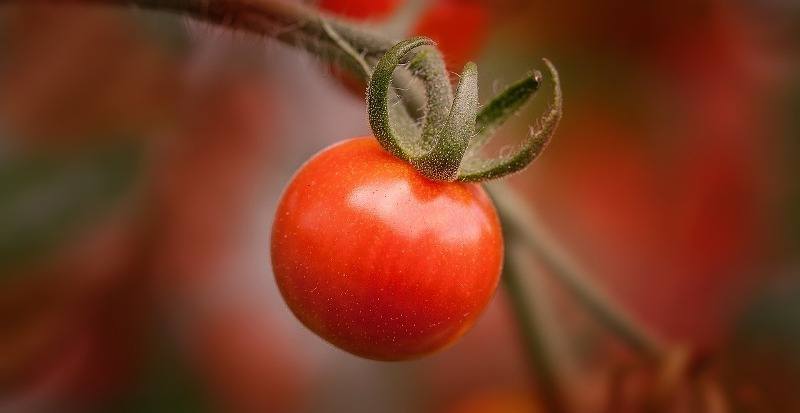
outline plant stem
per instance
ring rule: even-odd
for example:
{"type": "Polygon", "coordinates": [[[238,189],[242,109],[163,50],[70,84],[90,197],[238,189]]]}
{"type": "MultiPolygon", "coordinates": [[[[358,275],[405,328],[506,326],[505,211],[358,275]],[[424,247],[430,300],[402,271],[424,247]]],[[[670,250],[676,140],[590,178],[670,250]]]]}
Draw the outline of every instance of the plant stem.
{"type": "Polygon", "coordinates": [[[366,57],[379,58],[394,42],[377,34],[334,17],[320,14],[318,10],[307,7],[299,3],[264,0],[81,0],[59,0],[62,2],[92,3],[114,5],[131,5],[148,9],[178,13],[200,20],[231,28],[243,30],[274,38],[292,45],[303,47],[316,52],[321,45],[334,54],[341,56],[347,55],[327,34],[323,21],[366,57]]]}
{"type": "MultiPolygon", "coordinates": [[[[182,15],[190,18],[235,30],[241,30],[261,36],[275,39],[289,45],[305,49],[315,56],[330,62],[343,69],[366,86],[367,79],[364,74],[363,61],[373,66],[396,41],[373,31],[362,25],[339,18],[301,4],[275,0],[0,0],[0,4],[16,4],[47,3],[57,5],[95,5],[125,7],[138,7],[144,9],[182,15]],[[353,50],[340,47],[342,42],[346,42],[353,50]],[[353,56],[352,50],[361,53],[359,59],[353,56]],[[332,30],[336,35],[330,36],[332,30]]],[[[426,105],[424,91],[412,87],[400,89],[401,100],[408,113],[414,116],[421,116],[426,105]]],[[[413,76],[406,70],[395,72],[395,81],[401,85],[409,85],[413,76]]]]}
{"type": "Polygon", "coordinates": [[[362,63],[341,47],[338,39],[328,34],[332,31],[363,55],[363,59],[374,62],[384,54],[395,42],[365,28],[328,15],[323,15],[319,11],[297,3],[268,0],[25,0],[0,0],[0,4],[21,3],[46,3],[62,5],[69,4],[133,7],[182,15],[202,21],[236,30],[240,30],[275,39],[287,44],[302,48],[323,59],[336,63],[360,79],[364,77],[362,63]]]}
{"type": "Polygon", "coordinates": [[[524,264],[524,259],[519,256],[516,244],[512,238],[507,244],[502,278],[507,296],[518,325],[521,338],[533,375],[536,379],[540,389],[539,393],[549,413],[564,413],[568,411],[567,403],[559,384],[560,377],[558,371],[555,358],[544,332],[547,326],[541,325],[539,316],[535,308],[537,303],[531,301],[525,291],[529,290],[525,283],[525,279],[530,276],[531,271],[524,264]]]}
{"type": "Polygon", "coordinates": [[[547,234],[538,219],[523,204],[506,185],[497,183],[485,185],[495,203],[506,230],[509,237],[517,237],[526,244],[529,248],[553,274],[588,311],[638,353],[651,360],[662,360],[664,352],[663,347],[653,335],[614,302],[608,295],[592,282],[586,271],[582,268],[547,234]]]}

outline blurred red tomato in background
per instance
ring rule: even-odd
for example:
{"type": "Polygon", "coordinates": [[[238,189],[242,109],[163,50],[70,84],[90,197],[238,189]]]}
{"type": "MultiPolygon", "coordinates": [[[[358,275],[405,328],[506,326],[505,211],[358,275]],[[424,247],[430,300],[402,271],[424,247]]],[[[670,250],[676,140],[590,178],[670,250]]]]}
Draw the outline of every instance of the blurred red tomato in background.
{"type": "MultiPolygon", "coordinates": [[[[403,28],[404,36],[427,36],[437,42],[437,47],[443,54],[447,69],[455,73],[460,73],[466,62],[477,59],[488,37],[490,28],[490,8],[483,2],[472,0],[436,0],[430,2],[426,2],[409,26],[403,28]]],[[[368,6],[359,1],[345,0],[322,0],[318,5],[322,10],[364,21],[382,15],[388,11],[399,9],[403,3],[395,0],[369,2],[368,6]]],[[[332,68],[335,77],[352,93],[361,98],[366,89],[350,75],[343,73],[339,68],[332,68]]]]}
{"type": "Polygon", "coordinates": [[[393,14],[404,0],[319,0],[317,4],[319,8],[332,12],[339,15],[359,20],[364,20],[383,19],[393,14]]]}
{"type": "Polygon", "coordinates": [[[743,31],[742,15],[721,4],[708,8],[697,26],[677,22],[657,33],[662,40],[647,55],[637,76],[620,80],[635,85],[653,85],[647,95],[633,99],[623,89],[607,102],[590,97],[591,82],[573,100],[572,106],[547,157],[546,177],[531,186],[533,196],[571,243],[587,254],[586,261],[622,301],[646,322],[670,339],[711,346],[720,344],[746,291],[759,275],[754,270],[765,257],[766,222],[771,200],[768,159],[771,149],[763,137],[770,134],[769,120],[762,113],[759,106],[770,98],[771,84],[769,76],[745,58],[763,50],[751,32],[743,31]],[[692,37],[689,48],[681,39],[692,37]]]}
{"type": "Polygon", "coordinates": [[[167,122],[176,110],[176,97],[183,84],[173,57],[126,14],[118,10],[66,7],[51,4],[11,9],[9,24],[5,29],[7,38],[5,58],[13,63],[0,73],[0,111],[3,115],[4,127],[27,146],[66,146],[110,137],[131,136],[146,136],[157,126],[167,122]]]}
{"type": "Polygon", "coordinates": [[[243,261],[253,233],[266,234],[266,228],[254,227],[252,218],[263,214],[257,209],[264,194],[264,178],[271,172],[271,152],[278,122],[272,114],[275,103],[270,84],[254,70],[221,76],[199,90],[188,105],[185,124],[164,147],[158,193],[160,206],[161,231],[158,262],[159,286],[166,311],[177,316],[174,329],[190,370],[195,373],[220,411],[245,413],[270,411],[281,412],[296,411],[303,402],[300,392],[308,379],[304,361],[281,331],[282,327],[270,313],[276,307],[268,302],[271,277],[259,266],[260,271],[250,268],[243,261]]]}
{"type": "Polygon", "coordinates": [[[489,34],[490,24],[490,18],[489,11],[486,5],[479,1],[471,0],[438,0],[433,2],[421,15],[411,30],[411,34],[429,37],[437,43],[437,47],[442,51],[448,69],[459,74],[466,62],[477,60],[489,34]]]}

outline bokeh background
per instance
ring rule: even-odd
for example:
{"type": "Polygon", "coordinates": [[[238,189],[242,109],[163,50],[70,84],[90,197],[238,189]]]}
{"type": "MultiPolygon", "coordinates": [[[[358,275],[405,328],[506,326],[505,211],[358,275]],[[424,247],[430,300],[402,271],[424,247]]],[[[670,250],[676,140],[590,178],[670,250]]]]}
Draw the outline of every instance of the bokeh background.
{"type": "MultiPolygon", "coordinates": [[[[0,5],[0,412],[544,412],[502,290],[472,332],[452,348],[415,362],[381,363],[359,359],[332,347],[302,327],[286,308],[273,282],[268,255],[270,222],[283,186],[305,159],[334,141],[368,134],[363,94],[342,82],[326,63],[275,42],[166,15],[131,9],[27,4],[0,5]]],[[[668,343],[690,349],[701,361],[703,378],[693,391],[714,399],[719,412],[800,412],[800,101],[800,3],[790,0],[566,1],[391,0],[306,2],[393,35],[426,34],[438,40],[454,72],[469,58],[479,62],[484,99],[549,58],[559,67],[565,95],[565,116],[552,144],[533,166],[510,180],[532,208],[614,298],[668,343]]],[[[565,385],[579,412],[643,411],[654,376],[541,271],[531,275],[552,306],[549,327],[558,331],[565,385]]],[[[498,147],[520,139],[548,103],[548,83],[532,105],[501,132],[498,147]]],[[[677,401],[673,411],[693,411],[677,401]]]]}

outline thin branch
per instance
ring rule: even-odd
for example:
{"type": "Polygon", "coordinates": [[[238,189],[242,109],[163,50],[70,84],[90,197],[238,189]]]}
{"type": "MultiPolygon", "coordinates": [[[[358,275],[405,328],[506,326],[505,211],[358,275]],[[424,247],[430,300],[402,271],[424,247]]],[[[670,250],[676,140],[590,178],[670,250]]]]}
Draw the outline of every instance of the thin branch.
{"type": "Polygon", "coordinates": [[[537,383],[541,390],[540,394],[548,412],[553,413],[564,413],[568,411],[568,404],[560,382],[563,378],[559,371],[551,344],[547,339],[545,332],[546,326],[542,324],[536,310],[536,304],[526,292],[527,288],[525,281],[531,275],[531,271],[525,264],[524,258],[520,256],[517,244],[509,241],[505,255],[504,269],[502,277],[507,295],[521,335],[521,340],[524,345],[533,376],[537,378],[537,383]]]}
{"type": "Polygon", "coordinates": [[[485,185],[495,203],[508,236],[518,236],[564,286],[587,310],[633,349],[648,359],[661,360],[665,352],[663,346],[654,335],[628,313],[617,305],[599,286],[595,285],[588,273],[547,234],[539,220],[530,212],[507,186],[499,183],[485,185]]]}

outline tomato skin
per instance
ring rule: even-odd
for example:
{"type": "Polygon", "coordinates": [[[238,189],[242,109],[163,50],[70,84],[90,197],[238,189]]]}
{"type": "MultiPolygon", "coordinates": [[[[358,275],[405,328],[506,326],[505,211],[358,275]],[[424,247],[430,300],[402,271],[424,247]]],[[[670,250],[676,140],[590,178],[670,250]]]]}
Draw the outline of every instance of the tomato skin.
{"type": "Polygon", "coordinates": [[[452,343],[469,329],[491,299],[498,283],[502,262],[503,242],[499,221],[491,201],[480,186],[474,184],[433,182],[422,176],[409,165],[384,151],[373,138],[355,138],[333,146],[318,154],[303,166],[286,189],[277,210],[271,241],[272,264],[278,286],[290,309],[310,329],[334,345],[359,356],[380,360],[399,360],[412,358],[436,351],[452,343]]]}

